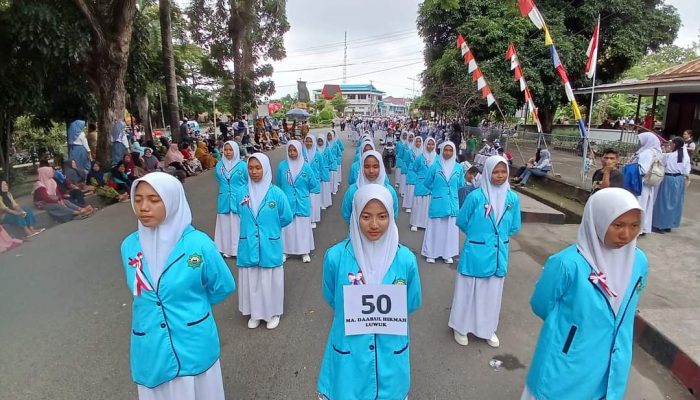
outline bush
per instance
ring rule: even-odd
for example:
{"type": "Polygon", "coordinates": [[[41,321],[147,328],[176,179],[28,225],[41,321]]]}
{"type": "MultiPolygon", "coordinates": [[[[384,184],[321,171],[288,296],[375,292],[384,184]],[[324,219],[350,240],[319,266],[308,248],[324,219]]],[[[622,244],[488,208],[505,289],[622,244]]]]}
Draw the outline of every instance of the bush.
{"type": "Polygon", "coordinates": [[[309,117],[308,122],[311,123],[315,124],[318,123],[319,119],[319,117],[315,115],[313,115],[309,117]]]}
{"type": "Polygon", "coordinates": [[[333,111],[326,108],[327,109],[323,109],[318,115],[319,119],[323,121],[329,121],[333,119],[333,111]]]}

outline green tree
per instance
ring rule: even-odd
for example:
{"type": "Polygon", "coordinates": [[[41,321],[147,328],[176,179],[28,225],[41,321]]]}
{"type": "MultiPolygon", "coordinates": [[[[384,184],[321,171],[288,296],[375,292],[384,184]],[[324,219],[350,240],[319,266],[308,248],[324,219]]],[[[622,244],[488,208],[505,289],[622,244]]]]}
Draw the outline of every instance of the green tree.
{"type": "Polygon", "coordinates": [[[330,103],[336,111],[338,115],[343,115],[346,107],[348,106],[348,102],[340,93],[336,93],[334,97],[330,102],[330,103]]]}
{"type": "MultiPolygon", "coordinates": [[[[544,44],[543,32],[538,32],[527,18],[520,17],[516,1],[482,0],[425,0],[419,10],[418,27],[426,45],[424,53],[427,69],[423,75],[424,94],[433,102],[438,102],[443,89],[467,85],[474,88],[468,76],[455,69],[459,67],[467,73],[459,52],[455,47],[457,33],[465,36],[504,113],[513,113],[524,101],[518,86],[513,80],[512,72],[504,56],[509,42],[515,43],[528,85],[540,110],[540,117],[546,131],[551,131],[552,120],[560,104],[567,103],[562,84],[554,72],[548,48],[544,44]]],[[[601,24],[602,38],[599,58],[598,77],[602,82],[612,82],[650,51],[656,50],[663,45],[673,43],[680,25],[680,18],[675,8],[664,4],[663,0],[601,0],[562,2],[558,0],[538,0],[537,5],[545,18],[573,87],[589,86],[583,73],[586,59],[585,52],[598,14],[602,15],[601,24]]],[[[459,99],[466,101],[471,98],[464,92],[459,99]]]]}
{"type": "Polygon", "coordinates": [[[667,68],[688,62],[700,56],[700,43],[694,43],[690,46],[686,47],[681,47],[674,45],[661,46],[657,50],[645,55],[640,61],[626,71],[621,76],[622,79],[637,79],[642,80],[647,78],[652,74],[659,72],[667,68]]]}

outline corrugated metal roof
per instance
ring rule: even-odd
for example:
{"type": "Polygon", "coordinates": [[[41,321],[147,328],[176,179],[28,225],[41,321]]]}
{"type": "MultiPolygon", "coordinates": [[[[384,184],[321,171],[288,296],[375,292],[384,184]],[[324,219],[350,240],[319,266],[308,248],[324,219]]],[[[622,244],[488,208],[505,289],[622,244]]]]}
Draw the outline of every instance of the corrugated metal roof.
{"type": "Polygon", "coordinates": [[[379,90],[371,84],[342,84],[340,85],[342,93],[343,92],[349,92],[366,91],[370,91],[382,93],[385,93],[379,90]]]}
{"type": "Polygon", "coordinates": [[[650,81],[664,79],[664,80],[669,79],[685,77],[700,77],[700,57],[689,62],[679,65],[673,66],[661,71],[650,75],[648,79],[650,81]]]}

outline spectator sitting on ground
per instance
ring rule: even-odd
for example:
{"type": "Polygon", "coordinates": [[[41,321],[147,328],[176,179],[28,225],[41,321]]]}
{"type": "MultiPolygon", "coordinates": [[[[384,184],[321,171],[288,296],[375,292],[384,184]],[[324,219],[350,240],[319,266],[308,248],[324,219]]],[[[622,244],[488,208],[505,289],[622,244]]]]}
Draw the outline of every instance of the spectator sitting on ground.
{"type": "Polygon", "coordinates": [[[95,194],[111,202],[128,201],[129,197],[129,193],[124,193],[120,194],[114,187],[108,185],[105,179],[104,174],[101,169],[101,164],[97,161],[93,161],[91,168],[87,176],[88,181],[91,186],[95,187],[95,194]]]}
{"type": "Polygon", "coordinates": [[[239,148],[239,155],[241,160],[245,160],[247,157],[247,151],[246,146],[242,143],[242,139],[241,136],[237,135],[232,139],[238,144],[239,148]]]}
{"type": "Polygon", "coordinates": [[[537,148],[536,152],[534,157],[529,158],[526,163],[526,165],[519,167],[516,171],[514,175],[516,176],[520,176],[527,168],[534,168],[536,164],[540,161],[542,148],[537,148]]]}
{"type": "Polygon", "coordinates": [[[529,167],[525,169],[519,177],[513,178],[513,182],[518,183],[522,186],[524,186],[532,175],[539,176],[545,176],[552,168],[552,164],[550,158],[550,153],[548,149],[544,149],[540,151],[540,159],[538,163],[533,167],[529,167]]]}
{"type": "Polygon", "coordinates": [[[613,149],[607,149],[603,152],[602,161],[602,167],[594,172],[592,179],[592,183],[593,193],[601,189],[611,187],[616,187],[623,188],[623,175],[618,169],[618,163],[619,153],[613,149]]]}
{"type": "Polygon", "coordinates": [[[187,176],[191,176],[195,174],[190,170],[188,165],[185,160],[185,157],[179,149],[179,146],[175,143],[170,144],[169,149],[166,154],[163,162],[164,166],[169,167],[173,167],[177,171],[183,172],[187,176]]]}
{"type": "Polygon", "coordinates": [[[207,170],[215,167],[217,162],[216,158],[212,156],[207,147],[206,143],[202,141],[197,141],[197,148],[195,152],[195,156],[202,166],[204,170],[207,170]]]}
{"type": "Polygon", "coordinates": [[[137,152],[133,152],[124,155],[123,161],[125,168],[125,172],[128,176],[131,181],[133,181],[141,177],[145,176],[146,172],[145,168],[143,168],[143,164],[141,158],[137,152]]]}
{"type": "Polygon", "coordinates": [[[203,170],[201,163],[195,157],[190,148],[188,144],[182,142],[179,146],[180,151],[184,157],[185,163],[191,172],[191,174],[197,174],[203,170]]]}
{"type": "Polygon", "coordinates": [[[71,181],[67,178],[59,166],[61,164],[54,164],[54,173],[53,178],[57,185],[57,194],[61,197],[82,208],[90,207],[85,200],[85,194],[71,181]]]}
{"type": "Polygon", "coordinates": [[[0,253],[10,250],[17,247],[22,244],[22,240],[17,239],[13,238],[6,232],[2,226],[0,226],[0,253]]]}
{"type": "Polygon", "coordinates": [[[171,146],[170,141],[165,137],[161,137],[159,141],[160,141],[160,145],[157,150],[158,151],[153,153],[157,154],[160,160],[164,160],[165,157],[169,150],[171,146]]]}
{"type": "Polygon", "coordinates": [[[124,161],[119,161],[110,171],[111,177],[111,181],[114,188],[120,193],[130,193],[131,189],[131,185],[133,181],[129,176],[126,171],[126,166],[124,161]]]}
{"type": "Polygon", "coordinates": [[[71,160],[69,161],[65,161],[63,165],[63,175],[78,188],[85,194],[90,194],[94,191],[94,187],[88,184],[87,183],[87,171],[82,170],[82,168],[78,168],[75,160],[71,160]]]}
{"type": "Polygon", "coordinates": [[[23,228],[26,237],[30,237],[38,234],[46,230],[42,228],[38,230],[34,227],[36,223],[36,219],[31,209],[22,207],[15,201],[10,191],[9,184],[4,180],[0,180],[0,215],[2,223],[23,228]]]}
{"type": "Polygon", "coordinates": [[[45,210],[52,218],[61,223],[69,221],[76,217],[85,218],[93,213],[94,209],[86,207],[81,207],[60,196],[57,190],[57,183],[54,178],[54,169],[49,166],[39,167],[37,174],[37,181],[34,186],[33,197],[35,207],[45,210]]]}
{"type": "Polygon", "coordinates": [[[153,172],[161,170],[159,159],[155,156],[152,148],[146,147],[144,150],[144,156],[142,157],[144,169],[145,169],[146,173],[153,172]]]}
{"type": "Polygon", "coordinates": [[[509,167],[512,167],[513,165],[513,157],[511,153],[512,152],[507,152],[501,147],[500,146],[497,150],[498,155],[504,157],[507,161],[509,165],[509,167]]]}

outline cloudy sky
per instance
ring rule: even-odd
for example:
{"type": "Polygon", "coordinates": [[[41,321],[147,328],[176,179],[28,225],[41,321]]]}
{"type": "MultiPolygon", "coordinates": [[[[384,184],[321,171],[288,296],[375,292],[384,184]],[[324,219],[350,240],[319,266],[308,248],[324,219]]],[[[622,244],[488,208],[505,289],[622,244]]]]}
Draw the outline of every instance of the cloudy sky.
{"type": "MultiPolygon", "coordinates": [[[[309,90],[321,88],[324,83],[342,83],[343,71],[344,33],[347,32],[348,50],[347,83],[372,83],[378,88],[395,97],[410,97],[415,87],[415,93],[420,94],[420,83],[412,81],[425,68],[422,57],[423,43],[416,30],[416,17],[420,0],[287,0],[287,16],[292,28],[284,37],[288,58],[274,64],[273,78],[277,88],[276,98],[296,92],[296,80],[306,80],[309,90]]],[[[677,45],[686,46],[697,40],[700,29],[700,13],[699,0],[665,0],[679,9],[683,24],[676,41],[677,45]]],[[[178,0],[179,4],[186,5],[189,0],[178,0]]]]}

